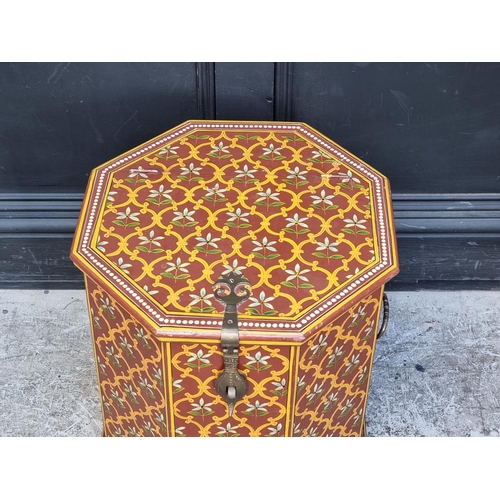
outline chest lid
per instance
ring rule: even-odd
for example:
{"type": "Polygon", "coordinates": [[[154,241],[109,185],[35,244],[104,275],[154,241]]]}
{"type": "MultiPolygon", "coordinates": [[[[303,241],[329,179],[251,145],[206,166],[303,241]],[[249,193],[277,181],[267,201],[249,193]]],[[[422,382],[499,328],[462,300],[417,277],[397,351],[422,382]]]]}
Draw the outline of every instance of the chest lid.
{"type": "Polygon", "coordinates": [[[189,121],[96,168],[90,178],[71,254],[76,265],[122,300],[129,310],[148,323],[158,336],[218,338],[224,305],[214,298],[213,283],[229,273],[242,274],[251,284],[252,296],[238,308],[240,339],[302,340],[333,319],[360,298],[389,280],[398,270],[389,183],[385,177],[310,127],[302,123],[189,121]]]}

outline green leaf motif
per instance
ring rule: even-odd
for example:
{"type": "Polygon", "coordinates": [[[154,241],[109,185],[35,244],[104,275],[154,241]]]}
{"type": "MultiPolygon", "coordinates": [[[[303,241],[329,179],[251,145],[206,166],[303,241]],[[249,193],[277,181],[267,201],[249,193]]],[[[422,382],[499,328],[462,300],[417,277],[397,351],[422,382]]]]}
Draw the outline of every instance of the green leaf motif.
{"type": "Polygon", "coordinates": [[[320,161],[314,158],[310,158],[307,160],[311,161],[315,163],[320,163],[320,161]]]}
{"type": "Polygon", "coordinates": [[[304,234],[310,232],[310,230],[308,229],[302,229],[298,231],[298,234],[304,234]]]}
{"type": "Polygon", "coordinates": [[[281,284],[287,287],[295,288],[295,285],[293,283],[286,281],[282,281],[281,284]]]}
{"type": "Polygon", "coordinates": [[[360,184],[355,184],[352,186],[358,189],[362,189],[364,187],[360,184]]]}
{"type": "Polygon", "coordinates": [[[264,259],[265,258],[264,255],[259,252],[253,251],[252,253],[255,257],[264,259]]]}
{"type": "Polygon", "coordinates": [[[121,220],[114,220],[113,223],[119,226],[125,226],[125,223],[121,220]]]}
{"type": "Polygon", "coordinates": [[[234,182],[242,183],[245,181],[241,178],[234,178],[234,182]]]}
{"type": "Polygon", "coordinates": [[[246,228],[251,227],[251,224],[245,223],[244,224],[240,224],[240,226],[238,227],[242,228],[246,228]]]}
{"type": "Polygon", "coordinates": [[[250,178],[252,179],[247,180],[247,183],[255,183],[259,182],[259,180],[254,178],[250,178]]]}
{"type": "Polygon", "coordinates": [[[267,259],[274,259],[280,256],[280,254],[278,253],[272,253],[274,254],[269,254],[267,257],[267,259]]]}
{"type": "Polygon", "coordinates": [[[208,251],[209,256],[210,255],[214,255],[222,252],[220,251],[222,250],[216,249],[212,249],[208,251]]]}
{"type": "Polygon", "coordinates": [[[266,155],[263,155],[258,158],[261,158],[267,160],[271,160],[271,159],[270,157],[266,155]]]}
{"type": "Polygon", "coordinates": [[[313,255],[320,258],[327,258],[327,255],[321,252],[313,252],[312,255],[313,255]]]}
{"type": "Polygon", "coordinates": [[[168,278],[172,278],[172,279],[176,277],[171,273],[169,272],[163,272],[165,273],[161,273],[161,276],[168,278]]]}
{"type": "Polygon", "coordinates": [[[177,276],[177,279],[185,279],[189,277],[191,275],[188,273],[183,273],[185,274],[181,274],[177,276]]]}
{"type": "Polygon", "coordinates": [[[126,226],[129,227],[134,227],[139,225],[141,223],[139,222],[129,222],[131,223],[127,223],[126,226]]]}
{"type": "Polygon", "coordinates": [[[287,391],[285,390],[286,391],[271,390],[270,392],[278,396],[283,396],[287,395],[287,391]]]}
{"type": "Polygon", "coordinates": [[[191,221],[193,222],[188,222],[186,225],[186,227],[189,227],[194,226],[198,224],[196,221],[191,221]]]}
{"type": "Polygon", "coordinates": [[[165,251],[162,249],[155,249],[157,248],[153,249],[152,248],[151,253],[162,253],[165,251]]]}
{"type": "Polygon", "coordinates": [[[334,254],[330,256],[330,258],[335,259],[343,259],[344,257],[344,255],[340,254],[334,254]]]}
{"type": "Polygon", "coordinates": [[[299,285],[298,288],[305,288],[307,289],[314,288],[314,286],[312,284],[308,283],[303,283],[299,285]]]}
{"type": "Polygon", "coordinates": [[[149,254],[149,249],[147,247],[143,246],[139,245],[141,246],[136,246],[135,248],[139,250],[144,252],[148,252],[149,254]]]}
{"type": "Polygon", "coordinates": [[[284,228],[283,230],[286,232],[290,233],[294,233],[295,235],[295,230],[294,230],[290,228],[284,228]]]}
{"type": "Polygon", "coordinates": [[[256,201],[255,203],[256,205],[267,206],[265,202],[261,201],[256,201]]]}
{"type": "Polygon", "coordinates": [[[190,179],[187,176],[183,175],[179,175],[177,178],[181,180],[187,181],[190,179]]]}
{"type": "Polygon", "coordinates": [[[237,227],[237,225],[235,223],[231,222],[226,222],[226,224],[225,225],[229,227],[237,227]]]}
{"type": "Polygon", "coordinates": [[[264,312],[264,316],[273,316],[277,314],[277,311],[273,310],[269,310],[264,312]]]}
{"type": "Polygon", "coordinates": [[[175,220],[177,221],[172,220],[171,223],[172,224],[178,226],[183,227],[183,224],[179,221],[175,220]]]}
{"type": "Polygon", "coordinates": [[[149,202],[154,204],[159,205],[158,199],[154,198],[146,198],[146,201],[150,201],[149,202]]]}
{"type": "Polygon", "coordinates": [[[196,312],[201,312],[201,308],[197,307],[191,307],[191,311],[196,312]]]}
{"type": "Polygon", "coordinates": [[[281,206],[285,204],[284,202],[274,202],[270,204],[270,206],[275,207],[281,206]]]}
{"type": "Polygon", "coordinates": [[[363,235],[367,235],[370,234],[369,231],[365,230],[359,230],[357,234],[363,235]]]}
{"type": "Polygon", "coordinates": [[[327,208],[327,210],[334,210],[340,207],[337,205],[329,205],[327,208]]]}
{"type": "Polygon", "coordinates": [[[342,187],[347,188],[351,187],[347,184],[345,183],[344,183],[336,183],[342,187]]]}
{"type": "Polygon", "coordinates": [[[348,228],[344,228],[343,231],[344,232],[350,234],[355,234],[354,230],[348,228]]]}
{"type": "Polygon", "coordinates": [[[215,310],[215,307],[204,307],[201,312],[204,313],[206,313],[211,312],[215,310]]]}
{"type": "Polygon", "coordinates": [[[248,313],[251,314],[258,315],[261,313],[255,308],[247,308],[248,313]]]}
{"type": "Polygon", "coordinates": [[[290,179],[284,179],[283,181],[288,184],[295,185],[295,181],[294,181],[290,179]]]}
{"type": "Polygon", "coordinates": [[[309,184],[309,181],[303,180],[305,181],[301,181],[297,183],[297,186],[301,186],[304,185],[309,184]]]}

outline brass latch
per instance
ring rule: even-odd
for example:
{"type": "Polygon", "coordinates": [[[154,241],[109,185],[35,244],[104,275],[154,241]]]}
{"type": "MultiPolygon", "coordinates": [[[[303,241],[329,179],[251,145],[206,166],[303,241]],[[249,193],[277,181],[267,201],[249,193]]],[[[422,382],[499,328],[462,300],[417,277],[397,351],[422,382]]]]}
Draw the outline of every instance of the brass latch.
{"type": "Polygon", "coordinates": [[[246,300],[250,297],[250,282],[242,275],[236,275],[233,271],[226,276],[222,276],[213,286],[214,290],[214,296],[220,301],[225,304],[225,309],[221,331],[221,344],[223,353],[224,369],[217,379],[215,386],[218,393],[228,405],[229,413],[231,417],[236,402],[240,400],[246,394],[248,387],[245,374],[238,371],[237,366],[238,362],[239,346],[238,312],[237,307],[240,303],[246,300]]]}

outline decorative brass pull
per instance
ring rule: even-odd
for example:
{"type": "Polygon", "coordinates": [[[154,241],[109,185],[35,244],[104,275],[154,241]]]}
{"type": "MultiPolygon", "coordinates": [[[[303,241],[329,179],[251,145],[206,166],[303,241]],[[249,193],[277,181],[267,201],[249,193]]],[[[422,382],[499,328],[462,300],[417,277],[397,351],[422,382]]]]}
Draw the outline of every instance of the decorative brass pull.
{"type": "Polygon", "coordinates": [[[228,405],[229,413],[230,417],[233,412],[235,404],[238,401],[246,394],[248,387],[245,374],[238,371],[237,366],[238,362],[239,346],[238,312],[237,307],[240,303],[246,300],[250,297],[250,282],[242,275],[238,275],[231,271],[227,276],[223,276],[213,285],[215,298],[225,304],[225,309],[221,332],[221,344],[223,352],[224,365],[224,369],[217,379],[215,386],[218,393],[228,405]]]}

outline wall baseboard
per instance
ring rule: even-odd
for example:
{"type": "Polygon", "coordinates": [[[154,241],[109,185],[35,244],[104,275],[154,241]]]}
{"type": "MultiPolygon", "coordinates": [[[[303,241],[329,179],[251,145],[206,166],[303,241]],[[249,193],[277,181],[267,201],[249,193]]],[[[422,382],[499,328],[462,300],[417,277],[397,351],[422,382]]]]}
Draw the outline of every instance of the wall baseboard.
{"type": "MultiPolygon", "coordinates": [[[[387,286],[388,290],[445,289],[500,289],[500,194],[435,194],[393,194],[393,200],[400,266],[400,272],[387,286]]],[[[83,276],[69,258],[69,251],[81,206],[83,195],[75,193],[68,194],[62,193],[0,193],[0,288],[34,288],[67,289],[83,287],[83,276]]]]}

